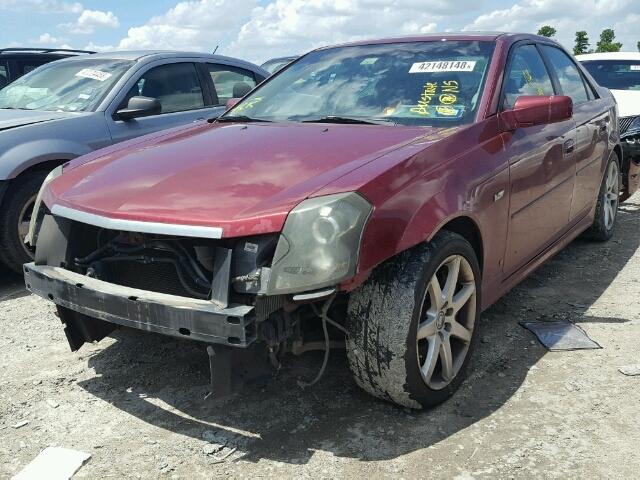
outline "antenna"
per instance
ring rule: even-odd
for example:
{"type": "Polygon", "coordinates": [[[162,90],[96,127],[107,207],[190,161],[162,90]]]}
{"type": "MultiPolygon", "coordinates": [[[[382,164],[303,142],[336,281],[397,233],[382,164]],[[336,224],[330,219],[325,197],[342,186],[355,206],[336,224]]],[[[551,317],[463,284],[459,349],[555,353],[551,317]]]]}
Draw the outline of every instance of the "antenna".
{"type": "Polygon", "coordinates": [[[215,49],[214,49],[213,53],[214,55],[217,51],[219,47],[219,45],[216,45],[215,49]]]}

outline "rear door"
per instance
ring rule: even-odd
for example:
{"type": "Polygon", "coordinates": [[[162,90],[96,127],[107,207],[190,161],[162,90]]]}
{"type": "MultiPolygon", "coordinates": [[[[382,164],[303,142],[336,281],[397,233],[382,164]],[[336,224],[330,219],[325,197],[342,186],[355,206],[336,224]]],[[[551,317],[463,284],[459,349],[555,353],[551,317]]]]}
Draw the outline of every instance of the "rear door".
{"type": "MultiPolygon", "coordinates": [[[[508,275],[514,272],[540,253],[560,235],[569,222],[575,175],[575,163],[573,151],[575,143],[575,122],[572,119],[552,124],[519,128],[504,135],[505,148],[509,158],[510,168],[510,192],[509,227],[504,271],[508,275]]],[[[532,44],[517,44],[511,51],[505,74],[501,109],[511,109],[519,96],[530,95],[553,95],[555,91],[551,77],[536,45],[532,44]]]]}
{"type": "Polygon", "coordinates": [[[195,64],[191,62],[172,62],[158,65],[157,63],[132,78],[125,86],[114,102],[107,110],[106,115],[113,142],[115,143],[157,131],[206,119],[215,115],[217,108],[212,106],[205,93],[201,79],[195,64]],[[120,109],[126,108],[128,102],[131,97],[140,95],[159,99],[162,109],[160,114],[125,121],[114,119],[112,115],[120,109]]]}
{"type": "Polygon", "coordinates": [[[542,45],[541,50],[558,85],[561,94],[569,96],[573,99],[573,116],[576,123],[576,140],[575,151],[576,175],[571,212],[571,220],[578,219],[588,213],[595,204],[605,166],[608,159],[608,133],[612,121],[605,101],[596,97],[596,93],[586,82],[573,60],[559,48],[548,45],[542,45]]]}

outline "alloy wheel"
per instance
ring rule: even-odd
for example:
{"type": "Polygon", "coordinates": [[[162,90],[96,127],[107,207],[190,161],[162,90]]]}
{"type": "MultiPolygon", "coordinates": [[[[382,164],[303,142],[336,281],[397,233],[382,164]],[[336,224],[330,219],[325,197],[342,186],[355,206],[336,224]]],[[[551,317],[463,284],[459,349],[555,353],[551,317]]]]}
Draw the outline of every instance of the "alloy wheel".
{"type": "Polygon", "coordinates": [[[603,196],[604,219],[605,228],[608,230],[612,230],[615,220],[619,198],[619,171],[617,162],[611,161],[609,164],[606,176],[604,198],[603,196]]]}
{"type": "Polygon", "coordinates": [[[461,370],[470,347],[476,320],[476,303],[477,297],[474,273],[470,264],[462,255],[453,255],[444,260],[436,270],[429,282],[423,305],[421,321],[417,327],[418,361],[422,379],[430,389],[439,390],[446,387],[461,370]]]}

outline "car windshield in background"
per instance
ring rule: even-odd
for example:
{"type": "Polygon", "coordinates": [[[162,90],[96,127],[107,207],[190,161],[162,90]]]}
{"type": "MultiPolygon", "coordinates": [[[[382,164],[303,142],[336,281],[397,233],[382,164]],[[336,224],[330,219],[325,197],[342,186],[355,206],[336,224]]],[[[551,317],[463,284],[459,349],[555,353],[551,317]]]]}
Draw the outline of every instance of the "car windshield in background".
{"type": "Polygon", "coordinates": [[[234,117],[266,121],[276,121],[374,123],[396,123],[406,125],[454,125],[472,122],[481,97],[485,78],[494,48],[493,42],[473,41],[429,41],[340,47],[321,50],[310,53],[258,88],[225,115],[229,121],[234,117]]]}
{"type": "Polygon", "coordinates": [[[582,62],[583,65],[600,85],[607,88],[617,90],[640,90],[640,60],[603,60],[593,61],[591,60],[582,62]]]}
{"type": "Polygon", "coordinates": [[[270,60],[265,63],[260,67],[266,70],[271,74],[276,72],[288,64],[295,60],[295,56],[290,58],[287,58],[270,60]]]}
{"type": "Polygon", "coordinates": [[[64,61],[48,64],[20,78],[0,91],[0,108],[51,111],[79,112],[94,111],[111,88],[130,67],[132,63],[128,61],[87,59],[80,61],[64,61]]]}

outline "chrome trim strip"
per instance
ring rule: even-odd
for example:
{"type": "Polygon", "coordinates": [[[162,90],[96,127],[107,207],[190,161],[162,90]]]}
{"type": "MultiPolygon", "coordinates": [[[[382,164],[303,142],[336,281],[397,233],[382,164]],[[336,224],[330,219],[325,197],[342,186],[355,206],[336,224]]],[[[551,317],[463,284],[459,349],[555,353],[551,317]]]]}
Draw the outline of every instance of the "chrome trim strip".
{"type": "Polygon", "coordinates": [[[132,232],[182,236],[188,237],[218,239],[222,238],[223,229],[218,227],[213,227],[173,224],[129,220],[110,218],[77,210],[56,204],[51,211],[53,215],[111,230],[119,230],[132,232]]]}

